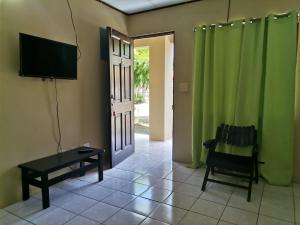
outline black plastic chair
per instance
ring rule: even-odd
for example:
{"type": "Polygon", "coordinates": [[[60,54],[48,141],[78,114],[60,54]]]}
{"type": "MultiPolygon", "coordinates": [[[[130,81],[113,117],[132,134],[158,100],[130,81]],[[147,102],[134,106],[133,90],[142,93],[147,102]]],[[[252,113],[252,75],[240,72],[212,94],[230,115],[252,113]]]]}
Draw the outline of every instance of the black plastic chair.
{"type": "Polygon", "coordinates": [[[202,187],[202,191],[205,191],[206,185],[208,181],[231,186],[247,189],[248,193],[247,201],[249,202],[251,199],[251,193],[253,178],[258,184],[258,154],[257,135],[257,131],[254,126],[238,127],[240,126],[233,126],[222,124],[217,129],[216,135],[215,139],[209,140],[204,142],[204,146],[208,149],[208,153],[206,163],[206,171],[202,187]],[[252,151],[250,156],[243,156],[237,155],[218,152],[215,151],[219,143],[233,146],[244,147],[252,147],[252,151]],[[244,186],[237,184],[208,178],[211,171],[212,174],[216,173],[238,177],[244,178],[249,180],[248,186],[244,186]]]}

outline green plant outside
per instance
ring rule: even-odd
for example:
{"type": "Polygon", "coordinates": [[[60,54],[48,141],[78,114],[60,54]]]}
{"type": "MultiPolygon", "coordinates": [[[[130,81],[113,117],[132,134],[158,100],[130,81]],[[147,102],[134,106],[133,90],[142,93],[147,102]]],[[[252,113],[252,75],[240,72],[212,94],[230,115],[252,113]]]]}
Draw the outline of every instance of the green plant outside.
{"type": "Polygon", "coordinates": [[[149,73],[150,69],[149,64],[149,49],[148,47],[145,47],[141,48],[135,48],[134,51],[134,77],[135,99],[135,103],[144,103],[145,101],[144,96],[141,94],[149,89],[149,73]]]}

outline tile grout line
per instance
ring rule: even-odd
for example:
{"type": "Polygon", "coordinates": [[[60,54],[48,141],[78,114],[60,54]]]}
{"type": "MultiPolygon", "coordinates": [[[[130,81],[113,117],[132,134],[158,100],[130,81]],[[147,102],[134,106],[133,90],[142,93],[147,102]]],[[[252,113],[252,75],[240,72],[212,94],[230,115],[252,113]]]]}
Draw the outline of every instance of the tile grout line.
{"type": "Polygon", "coordinates": [[[264,180],[263,186],[263,190],[261,195],[259,207],[258,211],[258,215],[256,223],[256,225],[258,224],[260,215],[260,212],[262,201],[265,189],[265,182],[264,180]]]}
{"type": "MultiPolygon", "coordinates": [[[[164,204],[168,206],[180,209],[185,211],[184,215],[182,217],[178,222],[177,224],[179,224],[190,210],[189,209],[185,209],[171,205],[168,204],[164,202],[167,199],[174,193],[175,193],[173,188],[173,190],[170,190],[162,188],[157,188],[160,189],[167,190],[171,192],[171,193],[162,200],[162,202],[155,201],[157,200],[150,199],[140,196],[139,197],[150,200],[151,201],[153,201],[158,202],[158,203],[159,205],[164,204]]],[[[154,219],[149,216],[160,206],[157,206],[156,209],[154,209],[146,218],[154,219]]],[[[186,180],[191,176],[193,175],[191,173],[187,179],[184,180],[186,180]]],[[[155,219],[156,220],[160,222],[163,222],[164,224],[164,221],[162,221],[155,219]]],[[[179,182],[182,184],[184,184],[184,182],[179,182]]],[[[169,174],[172,172],[173,172],[172,170],[169,174]]],[[[144,193],[143,191],[142,195],[144,193]]],[[[161,178],[164,179],[166,178],[161,178]]],[[[200,196],[202,193],[199,195],[200,196]]],[[[166,180],[168,180],[167,178],[166,180]]],[[[172,179],[171,181],[173,181],[172,179]]],[[[174,182],[176,182],[175,180],[174,182]]]]}
{"type": "MultiPolygon", "coordinates": [[[[121,190],[114,189],[114,190],[119,191],[123,193],[130,194],[134,195],[134,196],[143,198],[145,198],[140,195],[145,192],[150,188],[156,186],[154,185],[147,185],[148,187],[146,190],[139,195],[135,195],[131,193],[125,192],[124,192],[121,190]]],[[[171,180],[169,181],[181,183],[180,184],[180,185],[183,184],[192,185],[190,186],[198,187],[197,185],[189,184],[190,183],[185,183],[188,178],[194,175],[193,174],[192,172],[183,182],[171,180]]],[[[219,223],[224,212],[232,196],[234,191],[232,189],[229,199],[226,204],[221,216],[218,221],[218,223],[219,223]]],[[[193,212],[189,209],[185,209],[175,206],[169,205],[176,208],[182,209],[186,211],[184,216],[182,217],[180,221],[183,219],[188,212],[193,212]]],[[[96,200],[97,202],[93,205],[87,209],[81,212],[80,213],[84,212],[98,203],[103,201],[103,200],[109,196],[109,195],[107,196],[101,200],[96,200]]],[[[85,197],[91,199],[95,200],[95,199],[88,197],[72,191],[68,191],[67,189],[67,192],[76,194],[76,195],[85,197]]],[[[165,199],[166,199],[172,194],[175,193],[174,189],[172,190],[167,189],[159,187],[156,187],[157,188],[171,191],[171,194],[167,196],[165,199]]],[[[125,209],[125,207],[133,201],[134,199],[131,201],[123,207],[121,208],[118,207],[119,209],[114,215],[120,211],[120,210],[125,209]]],[[[203,192],[196,198],[196,201],[191,205],[193,206],[198,199],[200,199],[203,192]]],[[[159,204],[163,204],[170,205],[163,201],[161,202],[159,202],[159,204]]],[[[77,214],[73,212],[69,211],[75,215],[76,216],[80,215],[81,216],[80,214],[77,214]]],[[[161,178],[161,180],[170,180],[163,177],[161,178]]],[[[98,183],[94,185],[105,187],[98,183]]],[[[126,180],[132,183],[138,183],[133,181],[132,181],[126,180]]],[[[59,208],[63,209],[67,211],[69,210],[67,210],[58,206],[58,208],[59,208]]],[[[86,183],[93,184],[93,182],[92,182],[88,182],[86,183]]],[[[262,192],[261,201],[262,201],[263,194],[262,192]]],[[[158,202],[152,199],[149,199],[149,200],[158,202]]],[[[206,201],[215,202],[213,201],[207,200],[205,199],[206,201]]],[[[198,214],[202,215],[204,214],[199,213],[198,214]]],[[[78,179],[76,180],[83,181],[79,179],[78,179]]],[[[65,189],[61,188],[59,189],[63,189],[63,190],[65,189]]],[[[294,206],[294,210],[295,212],[295,208],[294,206]]],[[[294,216],[295,218],[295,214],[294,212],[294,216]]],[[[27,222],[31,223],[30,221],[27,222]]],[[[172,172],[171,170],[170,174],[172,172]]],[[[245,211],[249,212],[246,210],[245,210],[245,211]]],[[[12,213],[11,213],[11,214],[15,215],[12,213]]],[[[208,216],[207,215],[203,215],[206,216],[208,216]]],[[[148,218],[148,216],[145,217],[148,218]]],[[[121,178],[116,178],[119,179],[121,178]]],[[[232,207],[235,208],[237,207],[232,207]]],[[[240,209],[243,210],[245,209],[240,209]]],[[[126,186],[125,184],[124,186],[126,186]]],[[[194,195],[193,197],[195,197],[194,195]]],[[[216,201],[215,203],[217,203],[216,201]]],[[[8,213],[10,213],[9,211],[8,213]]],[[[145,216],[144,214],[143,216],[145,216]]],[[[87,218],[86,216],[85,218],[87,218]]],[[[211,218],[213,218],[212,216],[211,218]]],[[[90,219],[89,217],[88,219],[90,219]]],[[[294,192],[293,193],[294,195],[294,192]]],[[[295,203],[294,204],[295,206],[295,203]]],[[[261,204],[260,205],[261,207],[261,204]]],[[[260,209],[259,210],[260,212],[260,209]]]]}
{"type": "Polygon", "coordinates": [[[294,224],[296,225],[297,224],[296,217],[296,204],[295,195],[294,186],[295,188],[294,183],[292,183],[293,187],[292,185],[293,194],[292,197],[293,195],[293,200],[294,214],[294,224]]]}
{"type": "MultiPolygon", "coordinates": [[[[77,216],[81,216],[87,219],[97,222],[99,222],[100,221],[93,220],[80,214],[88,210],[97,204],[101,202],[101,203],[108,204],[102,201],[114,193],[112,193],[100,200],[95,199],[81,194],[79,193],[74,192],[74,190],[66,190],[62,188],[58,187],[55,187],[64,191],[68,192],[67,194],[71,193],[80,196],[96,201],[96,203],[92,205],[88,208],[79,213],[74,212],[64,208],[58,205],[54,204],[55,207],[58,208],[65,210],[75,215],[75,216],[71,218],[71,219],[64,223],[65,224],[67,223],[75,217],[77,216]]],[[[123,207],[119,208],[119,210],[117,211],[110,217],[105,220],[106,221],[123,209],[127,211],[129,211],[124,208],[128,205],[135,199],[139,197],[146,199],[148,198],[145,198],[141,196],[141,195],[152,187],[155,187],[150,185],[145,185],[149,187],[143,192],[139,195],[137,195],[112,188],[113,190],[128,194],[133,195],[136,197],[123,207]]],[[[13,212],[9,212],[5,210],[3,210],[17,217],[30,223],[32,222],[30,221],[29,221],[24,218],[17,215],[13,214],[13,212]]],[[[81,181],[82,181],[102,187],[100,184],[83,180],[77,179],[79,178],[75,178],[76,180],[81,181]]],[[[114,177],[119,179],[128,181],[132,183],[136,183],[133,181],[137,179],[131,180],[122,179],[117,177],[114,177]]],[[[152,199],[148,199],[149,200],[154,201],[160,204],[165,202],[160,202],[152,199]]],[[[164,200],[168,198],[174,192],[170,190],[171,192],[164,200]]],[[[46,213],[37,217],[36,219],[46,214],[48,213],[46,213]]],[[[169,189],[159,188],[164,190],[168,190],[169,189]]],[[[179,182],[183,184],[185,183],[183,182],[179,182]]],[[[116,207],[117,206],[111,205],[112,206],[116,207]]],[[[182,208],[176,207],[177,208],[181,209],[182,208]]],[[[123,187],[126,186],[125,184],[123,187]]],[[[147,217],[143,220],[144,221],[147,217]]],[[[163,179],[165,178],[160,178],[163,179]]],[[[141,215],[144,216],[146,215],[141,215]]]]}
{"type": "MultiPolygon", "coordinates": [[[[289,220],[281,218],[276,217],[272,215],[262,214],[259,213],[259,215],[260,215],[273,219],[283,222],[288,223],[296,224],[295,220],[294,222],[293,222],[289,220]]],[[[286,195],[288,196],[292,198],[293,198],[293,193],[292,196],[286,195]]],[[[295,209],[292,210],[295,211],[295,209]]],[[[292,201],[294,201],[293,199],[292,201]]]]}
{"type": "MultiPolygon", "coordinates": [[[[114,205],[108,204],[110,203],[103,202],[101,201],[104,200],[110,196],[105,197],[105,198],[98,202],[101,202],[101,203],[109,205],[114,207],[119,208],[118,210],[105,220],[102,222],[100,223],[103,224],[110,219],[119,212],[124,209],[125,211],[125,207],[128,205],[138,197],[138,196],[134,195],[135,197],[135,198],[131,200],[126,204],[122,207],[119,207],[114,205]]],[[[127,209],[126,211],[128,211],[127,209]]],[[[98,220],[97,222],[99,222],[98,220]]]]}
{"type": "Polygon", "coordinates": [[[88,208],[79,213],[76,213],[71,211],[67,209],[62,208],[58,206],[57,207],[72,213],[76,215],[75,216],[66,222],[62,224],[65,224],[69,222],[77,216],[81,216],[92,221],[99,222],[97,221],[96,221],[82,215],[81,214],[93,207],[100,202],[98,202],[97,200],[97,202],[88,208]]]}
{"type": "MultiPolygon", "coordinates": [[[[104,221],[104,222],[108,220],[123,209],[129,212],[135,213],[141,215],[145,217],[145,218],[141,223],[147,218],[150,218],[151,220],[150,214],[146,216],[135,212],[130,211],[125,209],[127,206],[128,205],[138,197],[139,197],[152,201],[156,202],[161,205],[161,204],[165,204],[175,208],[181,209],[186,211],[184,215],[179,222],[180,223],[189,211],[190,212],[194,212],[189,209],[185,209],[175,206],[170,205],[163,202],[164,201],[160,202],[152,199],[148,199],[143,197],[139,195],[134,195],[135,197],[136,198],[127,203],[124,207],[116,207],[120,209],[118,210],[112,215],[104,221]]],[[[88,208],[79,213],[76,213],[67,209],[61,207],[57,205],[53,205],[57,208],[59,208],[67,211],[75,215],[74,217],[64,223],[65,224],[69,222],[74,218],[77,216],[80,216],[87,219],[96,222],[100,222],[96,220],[94,220],[81,214],[88,210],[94,206],[99,203],[101,203],[111,205],[108,203],[102,202],[102,201],[108,197],[110,196],[108,195],[100,201],[92,198],[87,197],[87,198],[97,201],[97,202],[88,208]]],[[[216,218],[199,213],[195,212],[196,213],[200,215],[206,216],[212,218],[212,219],[216,219],[216,218]]],[[[200,199],[200,196],[204,193],[202,192],[196,199],[196,200],[200,199]]],[[[174,191],[172,191],[164,200],[168,198],[174,191]]],[[[75,192],[65,190],[67,192],[76,194],[78,193],[73,193],[75,192]]],[[[58,188],[63,190],[65,189],[62,188],[58,188]]],[[[112,205],[111,206],[115,207],[117,206],[112,205]]],[[[38,218],[42,216],[41,214],[40,216],[36,218],[38,218]]],[[[78,194],[80,196],[81,196],[83,195],[78,194]]],[[[87,196],[84,196],[82,197],[86,197],[87,196]]],[[[30,221],[27,222],[31,223],[30,221]]],[[[196,202],[195,200],[194,204],[196,202]]],[[[124,193],[126,192],[121,192],[124,193]]],[[[214,201],[209,201],[212,202],[214,201]]],[[[152,211],[153,212],[155,209],[152,211]]],[[[162,222],[164,221],[159,221],[162,222]]]]}
{"type": "MultiPolygon", "coordinates": [[[[103,200],[98,200],[91,198],[88,197],[77,193],[75,193],[71,190],[66,190],[67,192],[76,194],[77,195],[81,196],[94,200],[98,201],[93,205],[87,209],[79,213],[82,213],[92,207],[98,203],[103,201],[105,198],[109,197],[109,195],[102,199],[103,200]]],[[[73,212],[58,206],[57,207],[70,212],[76,215],[80,215],[81,214],[76,214],[73,212]]],[[[186,211],[190,211],[189,209],[185,209],[178,207],[170,205],[170,206],[177,208],[182,209],[186,211]]],[[[159,204],[163,203],[164,204],[169,205],[169,204],[163,202],[159,202],[152,199],[149,200],[151,200],[159,203],[159,204]]],[[[123,209],[134,200],[134,199],[131,201],[122,208],[119,208],[122,209],[123,209]]],[[[142,193],[140,195],[136,195],[134,196],[143,198],[145,197],[140,196],[142,193]]],[[[175,191],[171,191],[171,194],[166,197],[165,199],[166,199],[175,191]]],[[[200,199],[200,196],[204,193],[202,192],[199,196],[199,197],[195,199],[200,199]]],[[[120,211],[121,210],[118,210],[116,213],[120,211]]],[[[200,213],[199,213],[197,214],[204,215],[200,213]]],[[[65,189],[61,188],[59,188],[63,190],[65,189]]],[[[127,194],[132,194],[130,193],[125,193],[127,194]]],[[[90,219],[90,218],[85,217],[85,218],[90,219]]],[[[149,188],[146,190],[145,190],[146,192],[149,188]]],[[[186,214],[188,212],[184,213],[186,214]]],[[[119,191],[121,190],[116,190],[119,191]]],[[[161,189],[163,189],[162,187],[161,189]]],[[[124,193],[126,192],[122,192],[124,193]]],[[[134,195],[133,193],[132,195],[134,195]]],[[[145,199],[147,199],[146,197],[145,199]]],[[[144,214],[143,216],[145,216],[144,214]]],[[[204,216],[206,216],[205,214],[204,216]]],[[[212,216],[211,218],[213,218],[212,216]]]]}
{"type": "MultiPolygon", "coordinates": [[[[218,202],[206,199],[201,199],[203,200],[217,204],[222,205],[226,207],[228,206],[229,207],[243,211],[248,213],[257,214],[259,217],[259,215],[263,215],[264,214],[260,214],[258,210],[258,212],[250,211],[246,209],[235,206],[229,205],[225,205],[218,202]]],[[[278,218],[268,215],[264,215],[264,216],[275,219],[275,220],[279,220],[279,221],[291,223],[291,221],[286,220],[278,218]]],[[[195,213],[209,217],[216,219],[216,218],[206,215],[203,214],[198,212],[195,212],[195,213]]],[[[260,198],[260,202],[261,202],[263,194],[263,191],[260,198]]],[[[229,203],[230,199],[229,200],[227,204],[229,203]]],[[[264,189],[264,184],[263,187],[264,189]]],[[[190,211],[193,212],[195,211],[190,211]]]]}
{"type": "MultiPolygon", "coordinates": [[[[122,207],[119,207],[114,205],[108,204],[110,203],[102,202],[102,201],[109,197],[109,196],[106,197],[97,203],[99,203],[100,202],[104,204],[106,204],[120,209],[117,211],[112,215],[104,221],[102,222],[104,223],[114,216],[116,214],[122,210],[123,210],[140,215],[145,217],[141,223],[147,218],[149,218],[150,214],[146,216],[138,213],[127,210],[125,208],[138,197],[152,201],[159,203],[157,204],[161,204],[164,202],[161,202],[151,199],[146,198],[141,196],[142,194],[151,188],[151,185],[150,187],[139,195],[136,195],[124,192],[117,190],[118,191],[127,194],[133,195],[136,197],[130,201],[122,207]]],[[[164,200],[168,198],[172,193],[172,192],[164,199],[164,200]]],[[[155,210],[158,206],[157,206],[151,213],[155,210]]],[[[91,208],[90,206],[89,210],[91,208]]],[[[162,222],[164,221],[159,221],[162,222]]],[[[165,188],[164,190],[166,190],[165,188]]],[[[85,218],[87,218],[86,216],[85,218]]],[[[98,220],[97,222],[99,222],[98,220]]]]}
{"type": "MultiPolygon", "coordinates": [[[[187,211],[186,213],[182,218],[179,223],[181,222],[188,212],[196,213],[197,214],[217,220],[216,218],[208,215],[203,214],[203,213],[192,211],[191,208],[195,205],[198,200],[202,200],[213,203],[218,204],[224,206],[225,206],[223,212],[225,209],[227,204],[225,205],[221,204],[221,203],[205,199],[202,199],[201,196],[203,195],[204,191],[201,191],[201,193],[196,199],[190,208],[185,211],[187,211]]],[[[220,219],[219,217],[217,224],[219,223],[220,219]]],[[[230,199],[232,194],[232,190],[231,193],[231,194],[229,198],[230,199]]],[[[194,175],[192,173],[190,177],[194,175]]],[[[194,185],[193,186],[197,187],[199,186],[194,185]]],[[[190,185],[192,185],[191,183],[190,185]]],[[[200,186],[198,187],[200,188],[200,186]]]]}
{"type": "MultiPolygon", "coordinates": [[[[163,201],[162,202],[155,200],[146,198],[141,196],[141,195],[152,187],[155,187],[153,186],[149,186],[149,188],[139,195],[135,195],[131,193],[124,192],[120,190],[114,189],[115,190],[123,193],[130,194],[136,196],[135,200],[137,197],[138,197],[142,198],[162,204],[168,205],[175,208],[181,209],[187,211],[183,217],[181,218],[183,219],[185,215],[189,212],[193,212],[189,209],[186,209],[168,204],[163,201]]],[[[111,194],[100,200],[101,201],[91,198],[90,199],[95,200],[98,202],[96,204],[100,202],[110,205],[109,203],[102,202],[105,199],[111,195],[111,194]]],[[[129,202],[129,203],[119,210],[105,221],[106,221],[122,209],[125,209],[127,212],[128,210],[124,208],[128,205],[133,201],[134,201],[134,198],[133,200],[129,202]]],[[[158,188],[161,189],[171,191],[171,193],[163,200],[165,200],[171,195],[176,192],[172,190],[162,188],[158,188]]],[[[194,212],[194,213],[208,217],[212,218],[213,219],[217,219],[215,218],[207,215],[201,214],[203,213],[194,212]]],[[[231,197],[233,193],[233,189],[232,191],[228,201],[227,202],[223,211],[224,213],[225,208],[226,208],[231,197]]],[[[196,199],[192,206],[193,206],[198,199],[202,199],[200,198],[203,193],[203,191],[196,199]]],[[[214,203],[218,204],[223,205],[223,204],[209,200],[203,199],[203,200],[214,203]]],[[[235,208],[248,212],[247,210],[241,209],[236,207],[232,207],[235,208]]],[[[199,186],[189,184],[192,186],[198,187],[199,186]]],[[[186,184],[188,183],[180,182],[182,184],[186,184]]],[[[144,216],[146,216],[138,213],[137,214],[144,216]]],[[[152,218],[148,216],[145,217],[148,218],[152,218]]],[[[83,197],[85,197],[90,198],[88,197],[83,195],[83,197]]],[[[77,194],[77,193],[72,192],[72,193],[77,194]]],[[[116,207],[117,206],[111,205],[112,206],[116,207]]],[[[85,217],[85,218],[90,219],[90,218],[85,217]]],[[[220,219],[220,217],[218,221],[219,223],[220,219]]],[[[181,192],[177,192],[175,193],[179,193],[181,192]]],[[[192,196],[190,197],[194,197],[196,196],[192,196]]],[[[192,175],[193,174],[189,175],[192,176],[192,175]]],[[[186,181],[188,179],[187,177],[186,181]]],[[[92,207],[91,205],[90,209],[92,207]]],[[[137,213],[135,212],[133,212],[133,213],[137,213]]],[[[130,182],[133,183],[135,182],[130,182]]],[[[186,195],[189,196],[191,195],[186,195]]],[[[131,212],[133,211],[129,211],[130,212],[131,212]]]]}
{"type": "Polygon", "coordinates": [[[231,192],[230,196],[227,201],[222,213],[218,220],[218,223],[216,224],[219,224],[224,213],[227,207],[229,202],[232,197],[234,191],[234,187],[231,192]]]}
{"type": "MultiPolygon", "coordinates": [[[[202,194],[202,192],[198,197],[197,199],[196,197],[196,199],[192,205],[189,209],[185,210],[186,211],[182,217],[178,222],[177,224],[180,224],[188,213],[191,212],[190,210],[195,203],[200,197],[202,194]]],[[[191,177],[193,173],[191,173],[185,180],[185,181],[189,179],[187,178],[190,178],[191,177]]],[[[173,189],[172,192],[173,193],[175,193],[173,189]]],[[[174,207],[176,206],[171,206],[174,207]]]]}
{"type": "MultiPolygon", "coordinates": [[[[138,224],[142,224],[147,218],[154,219],[150,217],[150,215],[152,213],[164,202],[160,202],[155,200],[142,197],[141,194],[143,194],[144,192],[137,196],[135,194],[135,198],[129,202],[121,208],[115,213],[110,217],[106,219],[103,223],[103,224],[110,219],[116,214],[122,210],[123,210],[133,213],[146,217],[138,224]],[[138,197],[152,201],[153,201],[159,204],[156,208],[152,210],[150,214],[148,215],[146,216],[147,215],[138,214],[140,213],[130,211],[125,208],[130,204],[137,198],[138,198],[138,197]]],[[[165,199],[166,199],[173,193],[171,192],[172,193],[168,195],[165,199]]],[[[105,204],[111,205],[108,203],[102,202],[105,204]]],[[[155,219],[156,220],[160,222],[164,222],[156,219],[155,219]]],[[[148,190],[147,188],[146,192],[148,190]]],[[[111,206],[113,206],[112,204],[111,206]]],[[[116,207],[115,205],[114,207],[116,207]]]]}
{"type": "MultiPolygon", "coordinates": [[[[18,218],[27,222],[27,223],[34,224],[34,223],[30,221],[25,218],[19,216],[11,212],[7,212],[6,210],[8,216],[8,214],[10,214],[18,218]]],[[[6,216],[6,215],[5,214],[5,216],[6,216]]]]}
{"type": "MultiPolygon", "coordinates": [[[[102,224],[111,218],[116,214],[123,209],[125,209],[125,207],[133,201],[137,196],[134,196],[136,197],[123,207],[118,207],[114,205],[109,204],[101,201],[106,198],[106,197],[100,201],[95,200],[97,201],[97,203],[96,203],[87,209],[86,209],[81,212],[77,214],[76,214],[73,212],[67,209],[62,208],[58,206],[57,207],[72,213],[76,216],[64,223],[65,224],[67,223],[77,216],[80,216],[92,221],[95,222],[99,223],[99,221],[92,219],[81,214],[87,211],[99,203],[106,204],[110,206],[112,206],[116,208],[118,208],[118,210],[105,220],[99,224],[102,224]]],[[[109,197],[108,195],[107,197],[109,197]]],[[[96,199],[92,199],[94,200],[96,199]]],[[[127,209],[126,211],[128,211],[127,209]]]]}
{"type": "MultiPolygon", "coordinates": [[[[18,215],[13,212],[8,211],[4,209],[1,210],[5,210],[3,211],[7,212],[7,214],[10,214],[18,218],[27,222],[31,224],[32,224],[34,223],[28,220],[24,217],[22,217],[18,215]]],[[[25,208],[34,204],[35,203],[32,203],[27,206],[22,207],[16,210],[18,210],[24,208],[25,208]]],[[[36,198],[32,196],[32,198],[39,200],[39,199],[36,198]]],[[[31,214],[27,216],[33,215],[31,214]]]]}
{"type": "MultiPolygon", "coordinates": [[[[73,217],[69,220],[62,224],[66,224],[67,223],[77,216],[81,216],[85,218],[95,222],[100,222],[96,220],[94,220],[81,214],[93,207],[99,203],[103,203],[112,206],[114,205],[111,205],[103,202],[101,201],[108,197],[112,194],[110,194],[101,200],[100,201],[83,195],[70,191],[67,191],[61,188],[58,188],[63,190],[69,193],[70,193],[84,197],[92,200],[96,201],[96,203],[92,205],[88,208],[79,213],[74,212],[64,208],[58,205],[54,204],[53,204],[56,208],[64,210],[71,213],[75,215],[74,217],[73,217]]],[[[119,210],[114,213],[110,218],[122,209],[124,209],[119,207],[114,206],[114,207],[119,208],[119,210]]],[[[36,219],[48,213],[45,213],[34,219],[36,219]]],[[[25,220],[25,218],[21,218],[24,220],[25,220]]],[[[27,221],[31,223],[33,222],[29,221],[27,221]]],[[[41,201],[40,198],[39,200],[41,201]]]]}

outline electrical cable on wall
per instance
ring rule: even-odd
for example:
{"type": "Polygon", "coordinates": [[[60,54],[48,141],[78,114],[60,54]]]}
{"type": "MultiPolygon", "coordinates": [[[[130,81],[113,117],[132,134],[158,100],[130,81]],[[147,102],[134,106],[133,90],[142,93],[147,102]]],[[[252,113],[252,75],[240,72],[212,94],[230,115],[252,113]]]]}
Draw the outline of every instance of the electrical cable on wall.
{"type": "Polygon", "coordinates": [[[69,0],[66,0],[67,2],[70,14],[70,16],[73,28],[75,34],[75,38],[76,44],[78,50],[79,56],[78,55],[77,60],[79,60],[81,58],[82,54],[81,50],[78,43],[78,37],[74,21],[73,16],[72,9],[70,5],[69,0]]]}
{"type": "Polygon", "coordinates": [[[228,24],[230,17],[231,3],[231,0],[228,0],[227,16],[226,21],[228,24]]]}
{"type": "Polygon", "coordinates": [[[58,136],[57,148],[57,152],[60,153],[62,152],[61,139],[62,141],[61,128],[60,124],[59,109],[58,94],[57,83],[55,77],[54,80],[55,91],[56,107],[56,113],[57,123],[59,138],[58,136]]]}
{"type": "MultiPolygon", "coordinates": [[[[57,153],[61,153],[62,151],[62,145],[61,147],[62,138],[60,122],[59,111],[58,91],[57,86],[57,82],[55,78],[54,79],[55,92],[56,106],[56,115],[57,121],[58,135],[59,135],[57,143],[57,153]]],[[[77,49],[79,54],[77,58],[77,61],[81,58],[82,54],[81,50],[78,43],[78,37],[74,21],[73,16],[72,8],[71,8],[69,0],[65,0],[67,1],[68,8],[70,13],[70,16],[73,28],[75,34],[75,38],[77,49]]]]}
{"type": "MultiPolygon", "coordinates": [[[[61,128],[60,124],[59,109],[58,92],[56,78],[54,78],[55,93],[56,105],[56,113],[57,123],[59,138],[58,136],[57,147],[57,153],[62,153],[62,148],[61,143],[62,141],[61,128]]],[[[73,172],[73,169],[70,165],[69,167],[73,172]]]]}

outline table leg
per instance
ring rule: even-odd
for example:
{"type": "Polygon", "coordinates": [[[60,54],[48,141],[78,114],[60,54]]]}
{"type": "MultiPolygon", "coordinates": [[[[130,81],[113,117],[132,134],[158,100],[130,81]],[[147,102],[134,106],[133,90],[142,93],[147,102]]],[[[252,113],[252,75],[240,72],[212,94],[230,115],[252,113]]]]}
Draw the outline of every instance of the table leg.
{"type": "Polygon", "coordinates": [[[48,175],[46,174],[47,175],[43,175],[41,176],[42,188],[42,197],[43,209],[45,209],[49,207],[50,206],[49,197],[49,188],[48,179],[48,175]]]}
{"type": "Polygon", "coordinates": [[[99,152],[98,157],[98,180],[100,183],[103,179],[103,163],[104,159],[103,158],[103,154],[100,154],[99,152]]]}
{"type": "Polygon", "coordinates": [[[28,200],[30,196],[29,183],[28,183],[26,175],[27,175],[27,170],[23,169],[21,170],[22,182],[22,190],[23,200],[28,200]]]}
{"type": "MultiPolygon", "coordinates": [[[[80,168],[83,168],[85,166],[85,162],[81,161],[80,164],[80,168]]],[[[85,171],[84,171],[80,173],[80,176],[84,176],[85,175],[85,171]]]]}

